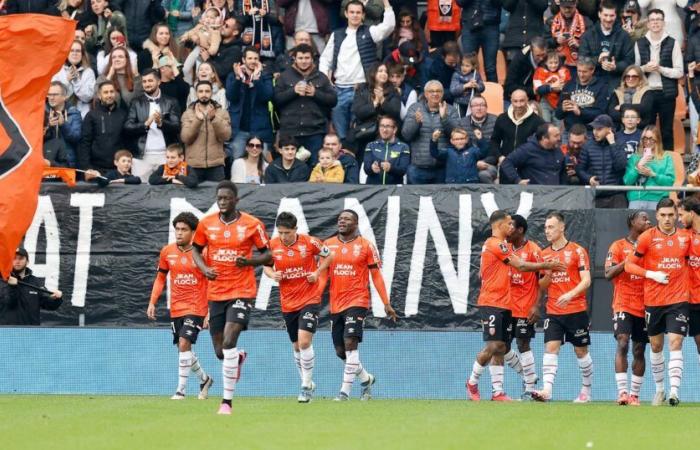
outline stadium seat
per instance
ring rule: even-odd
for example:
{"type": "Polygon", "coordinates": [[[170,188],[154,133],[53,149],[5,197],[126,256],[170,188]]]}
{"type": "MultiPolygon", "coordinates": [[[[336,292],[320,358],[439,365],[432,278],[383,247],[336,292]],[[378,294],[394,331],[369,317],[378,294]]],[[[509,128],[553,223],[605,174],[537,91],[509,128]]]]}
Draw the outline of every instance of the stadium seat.
{"type": "Polygon", "coordinates": [[[674,118],[682,121],[685,119],[688,113],[688,105],[685,96],[685,91],[679,82],[679,90],[678,94],[676,98],[676,102],[674,118]]]}
{"type": "MultiPolygon", "coordinates": [[[[504,53],[500,49],[497,54],[497,77],[499,85],[503,85],[506,77],[507,67],[504,53]]],[[[480,48],[478,55],[479,72],[483,80],[486,80],[484,60],[483,59],[483,52],[480,48]]]]}
{"type": "Polygon", "coordinates": [[[488,106],[488,113],[498,115],[503,112],[503,86],[497,83],[489,82],[484,82],[485,90],[482,95],[486,99],[488,106]]]}
{"type": "Polygon", "coordinates": [[[674,153],[684,154],[686,149],[686,132],[681,119],[676,115],[673,122],[674,153]]]}

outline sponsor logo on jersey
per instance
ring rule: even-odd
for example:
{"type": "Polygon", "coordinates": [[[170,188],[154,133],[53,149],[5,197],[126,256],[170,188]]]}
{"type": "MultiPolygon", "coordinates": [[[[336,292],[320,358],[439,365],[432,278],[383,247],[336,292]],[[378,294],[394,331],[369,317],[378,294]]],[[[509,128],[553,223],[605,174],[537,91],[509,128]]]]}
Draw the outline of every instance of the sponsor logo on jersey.
{"type": "Polygon", "coordinates": [[[237,227],[238,240],[242,240],[241,241],[245,239],[247,228],[246,226],[237,225],[236,229],[237,227]]]}
{"type": "Polygon", "coordinates": [[[308,255],[306,253],[307,249],[306,245],[299,245],[298,248],[298,252],[299,250],[300,257],[304,258],[308,255]]]}
{"type": "Polygon", "coordinates": [[[359,244],[354,244],[353,247],[353,256],[355,257],[359,257],[362,249],[362,246],[359,244]]]}

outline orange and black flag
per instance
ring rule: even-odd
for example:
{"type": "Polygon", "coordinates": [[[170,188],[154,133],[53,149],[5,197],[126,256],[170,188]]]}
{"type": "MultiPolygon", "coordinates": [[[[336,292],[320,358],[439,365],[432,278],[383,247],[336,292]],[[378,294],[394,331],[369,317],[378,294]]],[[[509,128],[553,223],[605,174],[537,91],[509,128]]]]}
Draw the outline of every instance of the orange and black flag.
{"type": "Polygon", "coordinates": [[[6,280],[11,270],[13,256],[32,220],[36,208],[44,164],[42,143],[43,139],[44,102],[52,76],[59,71],[67,56],[74,37],[75,21],[44,15],[23,14],[0,17],[0,275],[6,280]]]}

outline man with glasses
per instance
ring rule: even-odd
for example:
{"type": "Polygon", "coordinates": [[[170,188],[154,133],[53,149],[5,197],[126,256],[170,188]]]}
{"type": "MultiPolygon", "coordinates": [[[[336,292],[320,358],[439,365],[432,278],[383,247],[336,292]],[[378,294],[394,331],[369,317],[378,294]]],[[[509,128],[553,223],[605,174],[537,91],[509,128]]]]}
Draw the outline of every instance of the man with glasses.
{"type": "Polygon", "coordinates": [[[46,105],[44,123],[44,157],[53,165],[75,167],[77,162],[76,149],[80,142],[82,122],[80,113],[75,106],[66,105],[67,87],[58,81],[53,81],[49,88],[46,105]]]}
{"type": "MultiPolygon", "coordinates": [[[[479,130],[483,139],[490,140],[493,133],[497,117],[493,114],[488,113],[488,107],[486,99],[480,96],[474,96],[469,103],[471,113],[464,118],[460,120],[459,127],[466,129],[471,142],[476,142],[475,130],[479,130]]],[[[477,162],[477,168],[479,171],[479,183],[492,184],[497,177],[497,170],[495,166],[486,162],[484,159],[477,162]]]]}
{"type": "Polygon", "coordinates": [[[408,184],[443,184],[445,173],[444,166],[430,155],[430,144],[434,130],[442,131],[437,147],[446,147],[448,143],[446,136],[450,135],[452,129],[459,125],[459,117],[455,108],[443,100],[444,89],[442,84],[436,80],[432,80],[426,83],[424,93],[425,98],[413,104],[409,109],[402,128],[401,133],[405,141],[409,143],[411,150],[411,163],[407,170],[408,184]]]}
{"type": "Polygon", "coordinates": [[[656,122],[657,114],[659,118],[664,150],[674,150],[673,125],[676,98],[678,94],[678,80],[684,76],[683,57],[680,44],[665,31],[665,13],[659,9],[653,9],[648,12],[647,18],[649,32],[637,42],[634,49],[636,65],[641,66],[642,70],[646,73],[649,87],[654,94],[652,119],[651,123],[656,122]]]}
{"type": "Polygon", "coordinates": [[[379,139],[369,143],[366,149],[364,159],[364,169],[367,176],[366,184],[377,184],[381,185],[398,184],[403,184],[403,178],[410,161],[410,149],[407,144],[397,139],[397,124],[395,119],[389,116],[382,116],[379,120],[379,139]]]}

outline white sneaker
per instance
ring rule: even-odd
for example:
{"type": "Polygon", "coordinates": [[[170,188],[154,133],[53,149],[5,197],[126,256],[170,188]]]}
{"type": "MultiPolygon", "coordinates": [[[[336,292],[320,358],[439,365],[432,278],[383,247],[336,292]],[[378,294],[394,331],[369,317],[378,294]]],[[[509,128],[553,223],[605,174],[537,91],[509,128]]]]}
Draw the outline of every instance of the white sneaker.
{"type": "Polygon", "coordinates": [[[574,399],[573,402],[574,403],[580,404],[587,403],[591,402],[591,396],[583,392],[580,392],[577,398],[574,399]]]}
{"type": "Polygon", "coordinates": [[[171,398],[171,400],[184,400],[185,398],[185,394],[180,392],[176,392],[171,398]]]}
{"type": "Polygon", "coordinates": [[[653,399],[651,403],[652,406],[660,406],[664,404],[665,402],[666,397],[665,395],[665,391],[657,391],[655,394],[653,399]]]}

